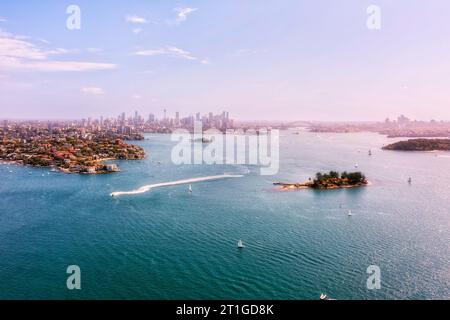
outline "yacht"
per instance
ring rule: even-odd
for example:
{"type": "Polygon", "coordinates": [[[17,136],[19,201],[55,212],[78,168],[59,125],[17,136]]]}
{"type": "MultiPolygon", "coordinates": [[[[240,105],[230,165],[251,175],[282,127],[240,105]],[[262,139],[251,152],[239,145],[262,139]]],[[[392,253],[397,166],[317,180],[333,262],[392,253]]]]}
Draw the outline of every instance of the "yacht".
{"type": "Polygon", "coordinates": [[[189,185],[188,192],[191,193],[193,192],[192,185],[189,185]]]}
{"type": "Polygon", "coordinates": [[[237,244],[238,248],[239,248],[241,249],[245,247],[242,240],[239,240],[237,244]]]}

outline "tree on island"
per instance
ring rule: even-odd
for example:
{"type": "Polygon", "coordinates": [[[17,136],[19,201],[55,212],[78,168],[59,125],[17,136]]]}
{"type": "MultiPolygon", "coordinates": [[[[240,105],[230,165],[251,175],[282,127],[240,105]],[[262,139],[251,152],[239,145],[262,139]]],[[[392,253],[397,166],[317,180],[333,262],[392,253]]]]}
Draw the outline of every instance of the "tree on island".
{"type": "Polygon", "coordinates": [[[366,177],[360,172],[355,172],[349,173],[345,172],[341,173],[335,171],[331,171],[328,173],[322,173],[320,172],[316,173],[316,177],[313,181],[311,185],[312,188],[316,188],[320,189],[327,188],[335,186],[339,187],[342,186],[351,186],[361,184],[366,184],[367,182],[366,177]]]}

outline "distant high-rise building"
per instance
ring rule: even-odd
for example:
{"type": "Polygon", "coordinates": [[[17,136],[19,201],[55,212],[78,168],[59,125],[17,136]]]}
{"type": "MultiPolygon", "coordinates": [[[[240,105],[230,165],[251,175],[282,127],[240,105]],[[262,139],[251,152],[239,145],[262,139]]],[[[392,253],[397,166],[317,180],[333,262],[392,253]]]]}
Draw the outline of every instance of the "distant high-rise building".
{"type": "Polygon", "coordinates": [[[405,115],[400,115],[402,116],[399,116],[397,120],[398,124],[406,124],[410,122],[410,119],[404,116],[405,115]]]}
{"type": "Polygon", "coordinates": [[[177,125],[177,127],[180,123],[180,116],[179,112],[176,112],[175,117],[175,125],[177,125]]]}

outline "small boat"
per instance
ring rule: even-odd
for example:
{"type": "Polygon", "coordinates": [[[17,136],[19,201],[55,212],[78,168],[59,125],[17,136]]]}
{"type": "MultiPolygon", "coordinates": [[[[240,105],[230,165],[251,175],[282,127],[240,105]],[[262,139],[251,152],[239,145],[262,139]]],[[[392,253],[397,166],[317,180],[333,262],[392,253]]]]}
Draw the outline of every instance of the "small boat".
{"type": "Polygon", "coordinates": [[[372,151],[370,149],[368,155],[371,156],[372,156],[372,151]]]}
{"type": "Polygon", "coordinates": [[[348,215],[350,218],[352,216],[352,212],[353,211],[349,210],[348,215]]]}
{"type": "Polygon", "coordinates": [[[320,300],[337,300],[329,297],[325,294],[321,293],[320,298],[320,300]]]}
{"type": "Polygon", "coordinates": [[[412,183],[412,179],[411,176],[408,180],[408,183],[411,184],[412,183]]]}
{"type": "Polygon", "coordinates": [[[189,185],[188,192],[191,193],[193,192],[192,185],[189,185]]]}
{"type": "Polygon", "coordinates": [[[355,165],[355,168],[358,168],[359,166],[359,164],[357,162],[355,165]]]}
{"type": "Polygon", "coordinates": [[[242,240],[239,240],[237,244],[237,247],[241,249],[245,247],[242,240]]]}

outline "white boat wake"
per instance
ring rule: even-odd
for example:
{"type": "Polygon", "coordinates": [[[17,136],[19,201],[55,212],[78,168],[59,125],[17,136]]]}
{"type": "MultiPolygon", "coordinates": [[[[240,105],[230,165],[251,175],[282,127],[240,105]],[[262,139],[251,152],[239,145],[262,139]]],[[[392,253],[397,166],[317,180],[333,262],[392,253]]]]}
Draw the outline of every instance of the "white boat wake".
{"type": "Polygon", "coordinates": [[[160,183],[148,185],[141,187],[138,189],[130,191],[122,191],[112,192],[109,196],[114,197],[125,195],[132,195],[141,194],[149,191],[156,188],[171,186],[187,184],[191,184],[197,182],[209,181],[216,180],[231,178],[236,178],[243,177],[243,175],[239,175],[223,174],[224,175],[210,176],[202,177],[186,179],[182,180],[160,183]]]}

